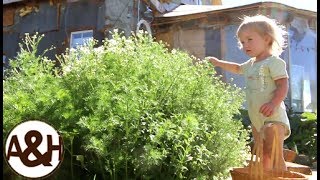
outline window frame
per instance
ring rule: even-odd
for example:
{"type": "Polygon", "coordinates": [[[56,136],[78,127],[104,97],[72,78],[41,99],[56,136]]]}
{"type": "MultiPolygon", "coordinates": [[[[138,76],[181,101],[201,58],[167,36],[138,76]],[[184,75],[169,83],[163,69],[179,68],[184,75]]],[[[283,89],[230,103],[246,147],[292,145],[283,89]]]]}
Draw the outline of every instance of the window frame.
{"type": "MultiPolygon", "coordinates": [[[[81,34],[81,38],[83,39],[83,34],[88,32],[92,32],[92,39],[94,36],[93,37],[94,34],[93,29],[89,30],[84,30],[78,31],[74,31],[70,33],[70,39],[69,48],[71,49],[77,47],[78,45],[74,47],[72,46],[73,44],[73,35],[77,34],[81,34]]],[[[82,43],[81,45],[83,45],[82,43]]]]}

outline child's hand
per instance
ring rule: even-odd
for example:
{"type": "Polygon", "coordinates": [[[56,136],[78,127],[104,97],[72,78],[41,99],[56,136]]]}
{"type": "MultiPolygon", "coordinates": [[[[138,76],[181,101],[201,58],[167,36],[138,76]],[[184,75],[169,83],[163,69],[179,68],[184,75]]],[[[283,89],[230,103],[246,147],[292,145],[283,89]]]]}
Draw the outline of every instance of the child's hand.
{"type": "Polygon", "coordinates": [[[259,112],[261,113],[266,117],[267,117],[271,116],[274,112],[275,106],[272,102],[268,102],[268,103],[263,104],[260,108],[259,112]]]}
{"type": "Polygon", "coordinates": [[[206,57],[206,58],[209,62],[215,66],[217,66],[217,64],[220,60],[218,58],[210,56],[206,57]]]}

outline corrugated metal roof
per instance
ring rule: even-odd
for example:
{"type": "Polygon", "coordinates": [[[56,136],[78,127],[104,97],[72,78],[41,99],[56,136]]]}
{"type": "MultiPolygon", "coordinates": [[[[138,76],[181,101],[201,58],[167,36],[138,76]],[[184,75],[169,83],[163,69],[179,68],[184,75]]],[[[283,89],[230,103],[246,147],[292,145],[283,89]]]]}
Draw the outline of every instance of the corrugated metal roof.
{"type": "MultiPolygon", "coordinates": [[[[245,5],[262,2],[273,2],[282,4],[299,9],[303,10],[314,11],[312,12],[317,12],[317,0],[220,0],[222,4],[223,5],[230,6],[230,5],[234,7],[245,5]]],[[[158,0],[161,2],[173,2],[173,0],[158,0]]],[[[185,3],[188,4],[190,3],[185,3]]]]}
{"type": "Polygon", "coordinates": [[[170,12],[165,13],[163,14],[159,14],[155,16],[158,17],[173,17],[186,15],[190,15],[194,14],[201,13],[209,12],[224,9],[226,9],[226,7],[221,5],[216,6],[216,5],[181,5],[179,6],[170,12]]]}
{"type": "Polygon", "coordinates": [[[262,2],[271,2],[278,3],[295,8],[297,9],[310,11],[315,12],[317,12],[317,0],[222,0],[222,4],[224,5],[228,5],[239,6],[245,5],[262,2]]]}
{"type": "Polygon", "coordinates": [[[3,4],[10,4],[11,3],[23,1],[24,0],[3,0],[3,4]]]}
{"type": "Polygon", "coordinates": [[[244,6],[253,6],[257,5],[258,6],[264,4],[270,4],[274,6],[274,7],[281,6],[286,6],[290,8],[290,7],[298,10],[307,11],[311,11],[309,12],[314,13],[317,11],[313,11],[299,8],[291,6],[285,3],[281,3],[270,1],[266,1],[262,2],[250,3],[240,5],[235,3],[236,4],[220,5],[181,5],[176,8],[170,12],[165,13],[156,15],[156,17],[161,18],[166,18],[175,17],[194,14],[210,12],[227,10],[230,9],[240,8],[244,6]]]}

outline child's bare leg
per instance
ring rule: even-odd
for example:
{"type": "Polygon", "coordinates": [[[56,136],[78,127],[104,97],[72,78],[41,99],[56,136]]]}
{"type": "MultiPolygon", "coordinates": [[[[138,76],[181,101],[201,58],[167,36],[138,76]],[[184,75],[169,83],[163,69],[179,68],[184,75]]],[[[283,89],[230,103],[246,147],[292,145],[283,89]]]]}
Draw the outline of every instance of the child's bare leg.
{"type": "Polygon", "coordinates": [[[264,131],[263,156],[263,163],[264,169],[269,170],[271,170],[273,165],[271,163],[271,159],[272,147],[275,133],[274,130],[278,131],[278,133],[279,143],[275,145],[278,146],[278,152],[277,152],[279,155],[279,166],[275,167],[275,169],[282,170],[287,170],[283,154],[283,146],[284,140],[285,128],[282,124],[278,123],[273,123],[273,125],[264,127],[264,131]]]}

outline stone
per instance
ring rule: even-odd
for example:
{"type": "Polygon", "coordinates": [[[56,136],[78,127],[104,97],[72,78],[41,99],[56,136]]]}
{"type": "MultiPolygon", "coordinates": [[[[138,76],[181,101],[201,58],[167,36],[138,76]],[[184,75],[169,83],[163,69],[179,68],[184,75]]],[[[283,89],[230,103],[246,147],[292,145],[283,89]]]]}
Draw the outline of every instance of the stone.
{"type": "Polygon", "coordinates": [[[308,156],[303,154],[298,154],[300,155],[297,155],[294,162],[298,164],[306,165],[307,166],[311,166],[311,162],[309,157],[308,156]]]}

